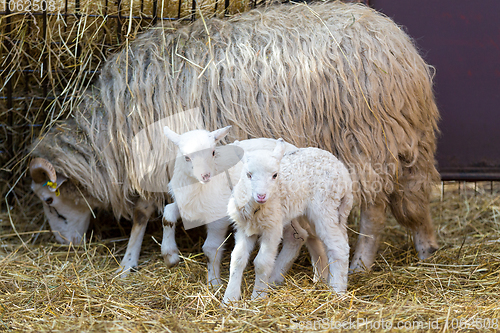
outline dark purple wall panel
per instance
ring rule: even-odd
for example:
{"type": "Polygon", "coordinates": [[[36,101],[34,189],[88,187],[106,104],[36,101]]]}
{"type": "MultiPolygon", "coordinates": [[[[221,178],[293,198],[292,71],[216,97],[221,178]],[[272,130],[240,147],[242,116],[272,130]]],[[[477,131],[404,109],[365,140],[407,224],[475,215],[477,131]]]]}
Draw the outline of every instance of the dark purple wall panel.
{"type": "Polygon", "coordinates": [[[439,168],[443,179],[500,179],[500,0],[471,1],[467,0],[371,0],[369,5],[392,18],[400,25],[404,26],[406,31],[415,41],[426,61],[436,68],[435,92],[442,119],[440,123],[441,134],[439,138],[437,159],[439,168]]]}

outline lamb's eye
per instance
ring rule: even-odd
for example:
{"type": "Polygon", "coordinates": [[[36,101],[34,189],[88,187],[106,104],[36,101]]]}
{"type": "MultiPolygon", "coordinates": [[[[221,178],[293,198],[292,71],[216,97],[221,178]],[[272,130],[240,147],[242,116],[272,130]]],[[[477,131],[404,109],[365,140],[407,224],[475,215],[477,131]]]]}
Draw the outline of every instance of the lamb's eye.
{"type": "Polygon", "coordinates": [[[215,149],[212,154],[212,156],[215,156],[215,149]]]}
{"type": "Polygon", "coordinates": [[[279,173],[274,173],[276,174],[273,174],[272,178],[275,179],[277,178],[278,174],[279,173]]]}
{"type": "Polygon", "coordinates": [[[250,180],[252,176],[252,175],[249,171],[247,174],[247,176],[250,180]]]}
{"type": "Polygon", "coordinates": [[[185,156],[185,160],[186,162],[190,162],[192,160],[187,156],[185,156]]]}
{"type": "Polygon", "coordinates": [[[49,205],[53,203],[53,198],[49,198],[44,201],[49,205]]]}

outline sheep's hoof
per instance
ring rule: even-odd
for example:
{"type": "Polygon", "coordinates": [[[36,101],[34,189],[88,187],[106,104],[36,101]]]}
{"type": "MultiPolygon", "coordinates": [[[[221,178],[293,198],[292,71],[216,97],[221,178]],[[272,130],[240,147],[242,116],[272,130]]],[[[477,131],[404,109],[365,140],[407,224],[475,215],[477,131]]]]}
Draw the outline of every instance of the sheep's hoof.
{"type": "Polygon", "coordinates": [[[176,253],[172,254],[169,254],[163,255],[164,261],[167,267],[172,267],[178,264],[180,260],[179,255],[176,253]]]}

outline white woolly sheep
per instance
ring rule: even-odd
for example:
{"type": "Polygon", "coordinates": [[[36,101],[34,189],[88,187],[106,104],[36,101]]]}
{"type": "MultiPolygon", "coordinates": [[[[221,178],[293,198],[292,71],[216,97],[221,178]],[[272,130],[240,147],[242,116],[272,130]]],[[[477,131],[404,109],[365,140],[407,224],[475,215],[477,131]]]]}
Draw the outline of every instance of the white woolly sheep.
{"type": "MultiPolygon", "coordinates": [[[[208,259],[208,283],[215,286],[220,284],[220,262],[224,251],[223,244],[230,222],[227,212],[227,205],[231,195],[232,185],[238,182],[242,166],[240,161],[244,151],[274,149],[277,140],[263,138],[246,140],[236,144],[216,147],[216,143],[228,133],[230,126],[211,132],[200,130],[189,131],[181,135],[171,131],[168,127],[164,127],[165,135],[178,146],[179,150],[169,188],[175,202],[166,206],[164,210],[163,223],[163,237],[161,251],[167,265],[171,266],[179,261],[178,251],[175,240],[175,223],[181,216],[184,221],[185,225],[193,227],[205,224],[207,228],[207,238],[203,246],[203,250],[208,259]]],[[[296,241],[293,246],[298,249],[306,239],[312,255],[312,262],[321,264],[322,247],[318,245],[314,237],[308,238],[307,232],[297,225],[302,242],[296,241]]],[[[283,263],[284,271],[289,267],[288,262],[294,259],[288,253],[282,257],[288,261],[283,263]]],[[[315,272],[318,276],[325,266],[315,266],[315,272]]],[[[291,151],[298,150],[295,146],[288,144],[284,149],[291,151]]],[[[286,230],[285,234],[293,236],[293,231],[286,230]]]]}
{"type": "Polygon", "coordinates": [[[256,241],[260,235],[260,250],[254,261],[255,267],[255,284],[251,299],[266,296],[270,277],[273,269],[278,248],[282,236],[283,224],[300,216],[306,216],[311,222],[311,229],[325,245],[330,273],[328,279],[330,287],[338,293],[346,292],[347,285],[349,248],[346,227],[347,219],[353,203],[352,184],[349,172],[342,162],[330,153],[316,148],[305,148],[285,154],[285,143],[281,138],[273,151],[255,151],[246,153],[240,179],[235,187],[228,205],[228,215],[234,220],[236,229],[235,238],[235,246],[231,257],[229,282],[224,297],[224,304],[240,299],[242,275],[256,241]]]}
{"type": "MultiPolygon", "coordinates": [[[[254,137],[281,137],[299,147],[315,146],[332,152],[351,168],[351,175],[356,185],[354,192],[361,209],[358,242],[350,264],[353,270],[370,269],[376,257],[388,208],[400,224],[411,230],[419,258],[426,259],[438,248],[432,224],[429,200],[433,183],[439,179],[435,161],[437,123],[439,116],[433,93],[433,69],[426,64],[405,32],[389,18],[364,5],[332,1],[313,4],[265,6],[225,20],[216,19],[198,20],[192,24],[152,29],[140,35],[107,61],[95,86],[90,88],[71,106],[71,116],[41,135],[30,148],[33,157],[43,158],[56,174],[68,178],[59,191],[63,200],[64,188],[72,184],[78,187],[92,207],[112,210],[116,218],[133,219],[139,199],[163,208],[170,169],[163,164],[173,157],[160,140],[151,140],[137,151],[133,150],[133,140],[142,131],[147,138],[155,138],[152,123],[194,108],[200,108],[205,128],[213,130],[219,126],[234,125],[230,140],[254,137]],[[160,191],[144,186],[150,176],[160,191]],[[151,172],[151,165],[157,165],[157,171],[151,172]],[[148,163],[153,154],[155,163],[148,163]]],[[[57,233],[65,227],[62,236],[71,240],[76,228],[85,233],[89,214],[76,214],[69,204],[63,217],[72,220],[73,229],[55,214],[45,212],[52,229],[57,233]]],[[[149,216],[142,210],[134,222],[138,247],[149,216]]],[[[179,132],[190,130],[183,126],[169,126],[179,132]]],[[[49,179],[40,176],[36,184],[42,186],[49,179]]],[[[50,193],[35,193],[43,202],[50,193]]],[[[62,213],[62,203],[57,210],[62,213]]]]}

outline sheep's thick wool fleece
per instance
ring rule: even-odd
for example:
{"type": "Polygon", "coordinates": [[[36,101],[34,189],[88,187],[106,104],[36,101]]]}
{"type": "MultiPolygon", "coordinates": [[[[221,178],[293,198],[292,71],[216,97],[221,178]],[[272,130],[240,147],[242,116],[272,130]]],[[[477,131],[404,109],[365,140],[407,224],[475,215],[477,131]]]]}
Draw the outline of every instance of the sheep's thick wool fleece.
{"type": "MultiPolygon", "coordinates": [[[[315,146],[330,151],[353,170],[352,176],[359,188],[355,193],[362,205],[377,202],[395,202],[391,210],[401,218],[401,223],[418,225],[419,221],[405,218],[412,216],[428,203],[431,184],[438,179],[434,159],[438,114],[432,90],[432,69],[421,58],[409,37],[390,19],[363,5],[334,2],[308,5],[301,4],[274,6],[253,10],[226,20],[212,19],[200,20],[190,25],[158,26],[139,36],[106,62],[96,87],[90,89],[84,94],[82,103],[74,103],[71,120],[54,129],[33,146],[33,155],[48,159],[58,172],[68,177],[86,193],[103,204],[111,206],[117,216],[131,217],[133,208],[132,202],[137,195],[163,203],[166,196],[164,192],[149,192],[141,185],[147,180],[166,190],[170,178],[164,164],[174,158],[175,151],[167,149],[156,140],[160,135],[147,127],[157,121],[189,109],[198,108],[202,114],[203,128],[210,130],[233,124],[229,140],[257,137],[281,138],[299,147],[315,146]],[[133,147],[133,137],[144,130],[151,146],[133,147]]],[[[184,122],[171,129],[179,133],[192,129],[184,122]]]]}

